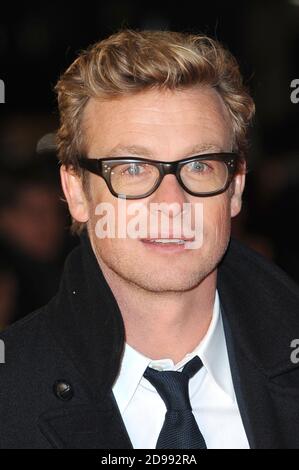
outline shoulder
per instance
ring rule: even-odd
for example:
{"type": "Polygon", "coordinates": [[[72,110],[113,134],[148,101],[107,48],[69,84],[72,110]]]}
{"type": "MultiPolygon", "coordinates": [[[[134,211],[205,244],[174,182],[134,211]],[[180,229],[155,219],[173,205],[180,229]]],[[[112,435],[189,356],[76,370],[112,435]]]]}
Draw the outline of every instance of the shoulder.
{"type": "Polygon", "coordinates": [[[266,258],[257,252],[236,239],[231,238],[228,248],[219,266],[219,276],[222,281],[224,277],[234,282],[238,287],[242,282],[243,288],[256,288],[263,291],[266,296],[269,290],[273,292],[273,289],[278,289],[282,293],[291,295],[299,301],[299,285],[284,271],[272,261],[266,258]]]}
{"type": "Polygon", "coordinates": [[[10,376],[29,377],[33,370],[37,374],[42,368],[45,372],[50,364],[62,359],[63,354],[58,345],[48,326],[52,310],[52,301],[47,305],[35,311],[12,325],[0,334],[1,343],[4,354],[4,360],[0,367],[0,377],[10,376]]]}

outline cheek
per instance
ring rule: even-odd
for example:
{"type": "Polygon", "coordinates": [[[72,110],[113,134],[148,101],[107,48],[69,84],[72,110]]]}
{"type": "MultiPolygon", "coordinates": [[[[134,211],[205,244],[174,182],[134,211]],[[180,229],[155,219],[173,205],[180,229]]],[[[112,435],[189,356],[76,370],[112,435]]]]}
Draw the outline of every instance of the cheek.
{"type": "Polygon", "coordinates": [[[90,173],[89,186],[89,191],[90,197],[94,205],[95,205],[103,201],[106,201],[113,197],[110,192],[108,188],[106,183],[103,178],[97,175],[90,173]]]}
{"type": "MultiPolygon", "coordinates": [[[[88,221],[89,230],[98,248],[102,251],[106,252],[118,249],[123,249],[126,245],[128,249],[136,241],[126,237],[128,227],[130,228],[129,223],[136,215],[134,211],[131,211],[131,215],[127,214],[130,202],[116,198],[110,192],[105,182],[102,178],[97,178],[95,174],[90,180],[89,217],[89,223],[88,221]],[[101,236],[97,234],[104,234],[101,236]]],[[[131,224],[131,230],[136,226],[131,224]]]]}
{"type": "Polygon", "coordinates": [[[206,237],[211,240],[215,240],[218,242],[227,238],[230,234],[231,219],[230,214],[230,201],[229,197],[227,193],[223,195],[219,195],[209,199],[204,204],[204,214],[203,218],[204,228],[204,233],[206,237]]]}
{"type": "Polygon", "coordinates": [[[99,209],[101,204],[107,204],[113,207],[116,203],[116,199],[110,192],[107,186],[105,181],[100,177],[96,175],[91,174],[89,184],[89,208],[90,224],[94,226],[99,218],[97,211],[99,214],[99,209]]]}

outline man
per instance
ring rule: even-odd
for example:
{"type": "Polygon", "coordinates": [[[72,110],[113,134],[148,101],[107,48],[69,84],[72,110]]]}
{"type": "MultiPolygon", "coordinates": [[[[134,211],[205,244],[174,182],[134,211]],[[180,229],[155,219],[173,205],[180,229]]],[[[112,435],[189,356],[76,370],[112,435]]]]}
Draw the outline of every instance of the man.
{"type": "Polygon", "coordinates": [[[5,343],[6,363],[0,367],[1,381],[0,445],[4,448],[63,448],[130,449],[294,448],[299,447],[299,371],[292,344],[299,335],[299,294],[297,286],[280,270],[230,237],[230,220],[240,212],[246,172],[246,132],[255,107],[244,86],[235,60],[220,44],[206,37],[163,31],[137,31],[123,30],[96,44],[81,54],[63,75],[57,85],[61,122],[58,139],[62,186],[74,222],[73,230],[81,233],[81,245],[72,252],[67,260],[59,292],[49,304],[7,330],[2,336],[5,343]]]}

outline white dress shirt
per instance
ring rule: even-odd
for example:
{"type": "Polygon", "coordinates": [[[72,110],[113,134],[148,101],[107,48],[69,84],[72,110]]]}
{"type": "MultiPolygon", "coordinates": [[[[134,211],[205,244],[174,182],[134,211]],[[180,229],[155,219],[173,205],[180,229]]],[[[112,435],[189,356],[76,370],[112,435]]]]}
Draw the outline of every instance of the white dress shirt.
{"type": "Polygon", "coordinates": [[[219,296],[216,289],[215,300],[212,319],[206,335],[197,347],[176,365],[171,359],[151,360],[126,344],[119,374],[113,388],[113,392],[134,449],[155,449],[157,440],[163,424],[166,411],[166,407],[162,399],[154,387],[142,376],[148,366],[160,370],[168,370],[181,371],[184,365],[195,356],[198,355],[202,361],[203,365],[202,369],[190,379],[189,386],[190,401],[195,418],[205,440],[208,449],[248,449],[249,445],[242,422],[234,390],[228,356],[220,308],[219,296]]]}

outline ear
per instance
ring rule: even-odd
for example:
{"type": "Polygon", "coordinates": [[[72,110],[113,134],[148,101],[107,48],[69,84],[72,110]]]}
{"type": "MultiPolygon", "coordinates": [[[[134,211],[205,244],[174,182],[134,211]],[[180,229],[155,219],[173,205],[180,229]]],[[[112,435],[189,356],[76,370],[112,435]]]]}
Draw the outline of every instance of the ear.
{"type": "Polygon", "coordinates": [[[69,210],[72,216],[76,221],[81,222],[87,222],[89,218],[88,203],[86,196],[83,189],[82,182],[81,178],[70,168],[67,169],[63,164],[60,169],[61,182],[64,194],[66,198],[68,204],[69,210]]]}
{"type": "Polygon", "coordinates": [[[243,173],[237,174],[234,178],[234,179],[231,186],[231,198],[230,203],[231,217],[234,217],[238,215],[241,210],[242,204],[242,195],[244,190],[246,177],[245,172],[243,173]]]}

